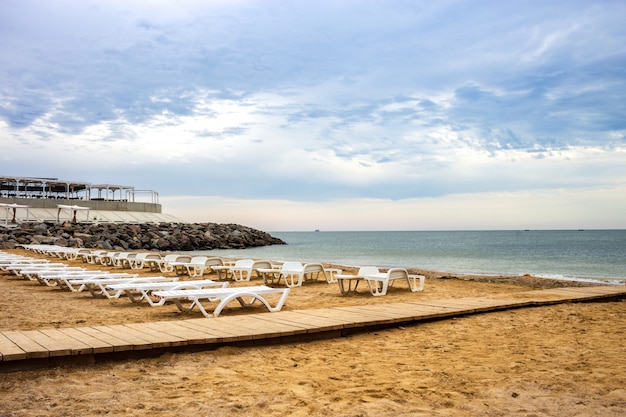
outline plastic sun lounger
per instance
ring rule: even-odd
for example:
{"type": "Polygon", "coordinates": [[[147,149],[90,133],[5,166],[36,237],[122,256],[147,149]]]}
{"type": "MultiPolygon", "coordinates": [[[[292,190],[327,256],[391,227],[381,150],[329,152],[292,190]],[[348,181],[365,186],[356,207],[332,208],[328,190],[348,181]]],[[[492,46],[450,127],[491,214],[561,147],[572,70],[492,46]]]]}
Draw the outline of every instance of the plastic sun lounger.
{"type": "Polygon", "coordinates": [[[173,301],[180,311],[187,312],[191,311],[196,307],[206,317],[218,317],[225,306],[233,300],[237,300],[242,307],[248,307],[253,305],[257,300],[263,304],[271,312],[276,312],[281,310],[291,288],[275,288],[264,286],[252,286],[248,287],[240,287],[213,289],[195,290],[159,291],[151,293],[155,297],[173,301]],[[204,301],[219,302],[212,313],[207,312],[202,303],[204,301]],[[263,296],[274,294],[281,296],[273,307],[263,296]],[[183,305],[184,302],[189,302],[188,306],[183,305]]]}
{"type": "MultiPolygon", "coordinates": [[[[216,287],[227,288],[228,282],[218,282],[211,280],[190,280],[188,281],[158,282],[143,282],[139,283],[134,281],[126,283],[112,284],[107,287],[108,291],[119,293],[118,297],[124,294],[128,296],[133,303],[141,303],[144,299],[150,306],[161,306],[168,300],[165,298],[156,298],[152,297],[152,293],[156,291],[170,291],[188,289],[204,289],[212,287],[216,287]]],[[[179,278],[171,278],[176,281],[179,278]]]]}
{"type": "Polygon", "coordinates": [[[110,273],[106,271],[91,271],[82,276],[73,274],[61,274],[54,278],[51,278],[57,283],[57,287],[59,288],[68,290],[72,292],[81,292],[88,288],[85,285],[96,280],[113,279],[126,279],[137,278],[138,274],[120,273],[110,273]]]}
{"type": "Polygon", "coordinates": [[[419,275],[410,275],[406,269],[402,268],[391,268],[386,272],[382,272],[376,267],[361,267],[356,275],[347,275],[339,274],[335,276],[342,294],[347,294],[352,292],[356,292],[359,283],[362,279],[367,282],[370,291],[373,296],[381,296],[386,295],[389,287],[394,285],[395,281],[399,280],[407,282],[408,289],[412,292],[422,291],[424,287],[425,276],[419,275]]]}
{"type": "Polygon", "coordinates": [[[159,260],[154,260],[150,261],[151,270],[155,271],[158,270],[163,273],[172,272],[176,271],[172,263],[179,262],[183,263],[191,261],[192,256],[188,255],[172,254],[168,254],[163,258],[159,260]]]}
{"type": "Polygon", "coordinates": [[[263,277],[265,285],[275,284],[279,284],[281,280],[284,281],[285,285],[290,288],[302,285],[304,281],[313,280],[318,280],[321,274],[328,283],[333,282],[333,278],[329,278],[329,275],[321,263],[309,263],[303,264],[299,262],[285,262],[280,269],[267,269],[261,268],[257,270],[263,277]]]}
{"type": "Polygon", "coordinates": [[[0,270],[7,270],[8,267],[15,266],[19,266],[23,265],[25,266],[37,264],[48,264],[49,260],[46,259],[32,258],[25,257],[21,258],[14,257],[13,259],[7,257],[0,260],[0,270]]]}
{"type": "Polygon", "coordinates": [[[40,264],[35,264],[27,266],[11,266],[6,269],[12,272],[16,275],[28,280],[37,280],[38,274],[42,273],[60,271],[70,271],[83,270],[79,267],[70,267],[64,264],[54,263],[44,263],[40,264]]]}
{"type": "Polygon", "coordinates": [[[86,289],[95,298],[106,298],[113,299],[118,298],[123,293],[120,291],[112,290],[108,289],[113,285],[127,283],[136,283],[171,282],[175,281],[178,278],[172,277],[164,277],[160,276],[152,277],[142,277],[132,274],[124,274],[128,276],[110,276],[115,274],[109,274],[109,276],[95,277],[89,277],[85,279],[73,280],[69,280],[70,285],[76,286],[81,285],[76,292],[84,291],[86,289]]]}
{"type": "Polygon", "coordinates": [[[202,256],[192,257],[189,262],[178,262],[180,261],[171,262],[170,264],[174,269],[177,275],[187,275],[193,277],[198,277],[203,276],[206,271],[210,271],[212,266],[216,266],[223,265],[222,258],[202,256]]]}
{"type": "Polygon", "coordinates": [[[138,254],[133,258],[128,258],[130,269],[140,270],[148,266],[150,260],[161,260],[161,255],[154,253],[147,252],[138,254]]]}
{"type": "Polygon", "coordinates": [[[119,252],[110,257],[110,265],[113,266],[123,268],[130,267],[129,259],[133,258],[138,254],[131,252],[119,252]]]}
{"type": "MultiPolygon", "coordinates": [[[[222,265],[212,266],[211,268],[216,271],[220,280],[232,278],[235,282],[250,281],[252,274],[260,269],[273,269],[271,262],[263,260],[242,259],[236,261],[234,265],[222,265]]],[[[261,275],[258,271],[257,275],[261,275]]]]}
{"type": "Polygon", "coordinates": [[[103,271],[97,271],[82,269],[57,268],[56,270],[44,271],[40,271],[34,274],[33,273],[33,278],[37,280],[40,284],[48,286],[59,286],[59,281],[75,278],[94,276],[103,274],[103,271]]]}

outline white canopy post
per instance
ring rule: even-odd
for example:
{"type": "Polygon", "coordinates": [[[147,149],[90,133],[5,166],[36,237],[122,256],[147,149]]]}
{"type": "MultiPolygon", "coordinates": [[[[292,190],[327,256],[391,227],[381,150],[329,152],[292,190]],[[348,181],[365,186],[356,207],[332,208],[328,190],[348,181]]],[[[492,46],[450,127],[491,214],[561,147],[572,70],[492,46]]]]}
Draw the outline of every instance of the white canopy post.
{"type": "Polygon", "coordinates": [[[6,208],[6,213],[5,224],[7,224],[8,226],[10,213],[11,209],[13,213],[12,216],[11,223],[17,223],[17,209],[20,208],[25,208],[26,210],[26,221],[28,221],[29,217],[29,205],[7,204],[0,203],[0,207],[2,207],[6,208]]]}
{"type": "Polygon", "coordinates": [[[62,210],[70,210],[70,220],[73,224],[78,222],[77,217],[77,211],[86,211],[86,217],[85,221],[89,221],[89,207],[86,207],[74,205],[71,206],[67,205],[57,205],[58,209],[57,216],[57,222],[60,223],[61,221],[61,214],[62,210]]]}

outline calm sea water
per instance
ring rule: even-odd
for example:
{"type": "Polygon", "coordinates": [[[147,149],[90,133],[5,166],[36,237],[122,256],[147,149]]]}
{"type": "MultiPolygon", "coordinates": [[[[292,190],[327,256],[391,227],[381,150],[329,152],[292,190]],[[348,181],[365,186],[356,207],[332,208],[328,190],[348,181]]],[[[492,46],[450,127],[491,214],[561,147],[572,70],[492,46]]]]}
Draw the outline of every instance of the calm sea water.
{"type": "Polygon", "coordinates": [[[518,275],[529,274],[546,278],[611,281],[626,281],[626,230],[544,231],[401,231],[379,232],[276,232],[270,233],[288,243],[275,246],[237,250],[222,250],[204,251],[200,253],[217,256],[243,258],[261,258],[276,261],[326,262],[350,266],[372,265],[382,267],[396,267],[417,268],[463,274],[507,274],[518,275]]]}

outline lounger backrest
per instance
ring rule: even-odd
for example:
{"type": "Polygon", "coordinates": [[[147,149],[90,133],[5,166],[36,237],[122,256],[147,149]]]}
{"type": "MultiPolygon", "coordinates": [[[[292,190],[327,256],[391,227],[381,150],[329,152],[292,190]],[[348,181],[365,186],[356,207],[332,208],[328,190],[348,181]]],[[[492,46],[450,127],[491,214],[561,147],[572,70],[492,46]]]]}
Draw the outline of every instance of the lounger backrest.
{"type": "Polygon", "coordinates": [[[271,262],[263,260],[257,260],[259,261],[254,261],[252,265],[251,264],[251,268],[256,269],[270,269],[273,267],[272,266],[271,262]]]}
{"type": "Polygon", "coordinates": [[[367,266],[365,267],[361,267],[357,275],[360,276],[364,276],[377,274],[379,273],[379,269],[377,267],[367,266]]]}
{"type": "Polygon", "coordinates": [[[391,268],[387,273],[387,275],[389,279],[394,279],[405,278],[409,275],[408,274],[407,270],[402,268],[391,268]]]}
{"type": "Polygon", "coordinates": [[[187,263],[191,262],[192,257],[188,255],[177,255],[174,260],[176,262],[180,262],[187,263]]]}
{"type": "Polygon", "coordinates": [[[167,254],[163,259],[164,262],[172,262],[176,261],[179,256],[181,256],[182,255],[174,254],[167,254]]]}
{"type": "Polygon", "coordinates": [[[197,257],[192,257],[189,263],[193,264],[197,264],[204,265],[208,258],[207,256],[195,256],[197,257]]]}
{"type": "Polygon", "coordinates": [[[209,266],[216,266],[223,265],[223,261],[221,258],[215,257],[208,257],[202,264],[208,267],[209,266]]]}
{"type": "Polygon", "coordinates": [[[303,270],[303,266],[302,263],[298,262],[288,261],[290,262],[285,262],[282,267],[283,272],[284,271],[296,271],[303,270]]]}
{"type": "Polygon", "coordinates": [[[253,266],[254,262],[252,259],[242,259],[236,261],[234,267],[237,268],[250,268],[253,266]]]}

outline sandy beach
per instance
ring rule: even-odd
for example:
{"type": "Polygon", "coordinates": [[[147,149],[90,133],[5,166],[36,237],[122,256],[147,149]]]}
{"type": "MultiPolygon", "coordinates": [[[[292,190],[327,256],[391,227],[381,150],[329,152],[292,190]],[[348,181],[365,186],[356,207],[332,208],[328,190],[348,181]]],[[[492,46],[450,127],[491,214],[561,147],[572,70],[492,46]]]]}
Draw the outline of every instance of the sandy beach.
{"type": "MultiPolygon", "coordinates": [[[[59,368],[3,374],[0,384],[0,416],[87,416],[110,415],[150,416],[220,416],[224,415],[287,416],[626,416],[626,368],[624,340],[626,333],[626,301],[594,303],[564,304],[475,315],[359,334],[336,339],[270,346],[226,347],[199,353],[166,354],[157,358],[101,363],[91,366],[59,368]]],[[[198,313],[180,313],[173,304],[157,308],[132,304],[128,299],[111,300],[95,299],[87,293],[69,293],[0,272],[0,330],[20,330],[182,319],[203,317],[198,313]]],[[[373,297],[366,291],[342,297],[336,284],[313,282],[292,290],[283,310],[295,310],[331,306],[398,302],[409,299],[442,299],[518,292],[554,285],[587,285],[582,283],[544,280],[531,277],[456,277],[443,273],[416,270],[427,275],[425,291],[413,294],[403,288],[393,288],[386,297],[373,297]]],[[[263,312],[263,308],[244,310],[234,303],[221,314],[227,315],[263,312]]],[[[13,250],[7,251],[35,256],[30,252],[13,250]]]]}

